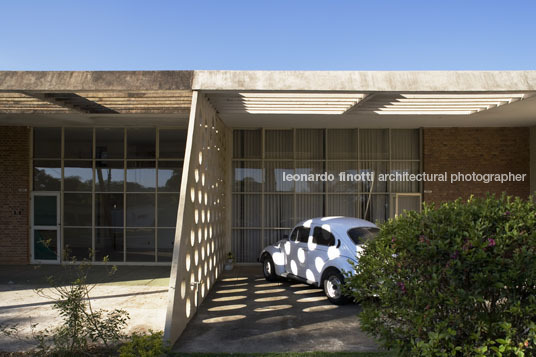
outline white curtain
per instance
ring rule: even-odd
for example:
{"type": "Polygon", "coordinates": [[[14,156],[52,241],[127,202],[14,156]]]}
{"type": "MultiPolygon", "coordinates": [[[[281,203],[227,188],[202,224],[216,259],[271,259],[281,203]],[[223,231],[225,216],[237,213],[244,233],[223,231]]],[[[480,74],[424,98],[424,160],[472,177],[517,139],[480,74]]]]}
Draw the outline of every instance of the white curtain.
{"type": "Polygon", "coordinates": [[[327,159],[340,159],[344,160],[351,159],[357,159],[358,139],[358,129],[327,129],[327,159]]]}
{"type": "Polygon", "coordinates": [[[327,196],[327,216],[340,216],[357,217],[357,195],[335,194],[331,194],[327,196]]]}
{"type": "Polygon", "coordinates": [[[324,159],[324,129],[296,129],[296,159],[324,159]]]}
{"type": "Polygon", "coordinates": [[[359,132],[359,140],[360,150],[359,155],[360,160],[389,160],[389,133],[388,129],[361,129],[359,132]]]}
{"type": "Polygon", "coordinates": [[[293,159],[293,130],[265,130],[265,159],[293,159]]]}
{"type": "Polygon", "coordinates": [[[256,130],[235,130],[233,133],[233,158],[261,158],[262,148],[262,133],[260,129],[256,130]]]}
{"type": "Polygon", "coordinates": [[[418,130],[412,129],[392,129],[391,132],[391,160],[419,160],[419,134],[418,130]]]}

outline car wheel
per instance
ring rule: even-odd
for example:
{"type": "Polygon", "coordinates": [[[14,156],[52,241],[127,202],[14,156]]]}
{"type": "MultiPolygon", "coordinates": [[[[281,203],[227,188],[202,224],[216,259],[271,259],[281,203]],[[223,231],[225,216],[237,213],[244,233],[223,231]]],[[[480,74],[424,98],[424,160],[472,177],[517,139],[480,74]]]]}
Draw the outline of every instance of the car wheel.
{"type": "Polygon", "coordinates": [[[325,294],[330,302],[334,304],[339,305],[345,304],[348,302],[348,298],[343,294],[344,278],[342,274],[337,270],[333,269],[326,272],[323,282],[323,286],[325,294]]]}
{"type": "Polygon", "coordinates": [[[263,258],[262,262],[263,266],[263,272],[264,276],[267,281],[272,281],[276,280],[275,267],[272,257],[270,255],[266,254],[263,258]]]}

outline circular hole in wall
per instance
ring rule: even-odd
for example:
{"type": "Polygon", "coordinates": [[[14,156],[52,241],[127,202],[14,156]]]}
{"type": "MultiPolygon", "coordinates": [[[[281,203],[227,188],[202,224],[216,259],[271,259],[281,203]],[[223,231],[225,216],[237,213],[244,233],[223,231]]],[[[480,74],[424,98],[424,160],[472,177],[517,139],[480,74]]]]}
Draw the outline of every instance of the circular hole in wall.
{"type": "Polygon", "coordinates": [[[191,260],[190,254],[188,254],[190,253],[186,254],[185,261],[186,270],[188,271],[190,270],[191,260]]]}
{"type": "Polygon", "coordinates": [[[181,298],[184,299],[186,292],[186,282],[183,280],[181,283],[180,290],[181,298]]]}
{"type": "Polygon", "coordinates": [[[185,308],[185,312],[186,318],[189,318],[191,313],[191,303],[190,298],[188,298],[186,299],[185,308]]]}

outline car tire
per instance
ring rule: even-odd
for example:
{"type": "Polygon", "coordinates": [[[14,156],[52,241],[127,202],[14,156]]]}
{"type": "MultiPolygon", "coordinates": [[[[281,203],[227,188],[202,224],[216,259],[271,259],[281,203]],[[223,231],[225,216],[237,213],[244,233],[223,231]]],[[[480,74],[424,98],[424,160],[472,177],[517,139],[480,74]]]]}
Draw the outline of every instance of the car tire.
{"type": "Polygon", "coordinates": [[[349,301],[348,297],[343,294],[344,278],[342,274],[338,270],[334,269],[330,269],[325,273],[323,281],[323,288],[326,296],[331,303],[337,305],[342,305],[348,303],[349,301]]]}
{"type": "Polygon", "coordinates": [[[269,254],[265,254],[262,259],[263,271],[264,276],[267,281],[273,281],[277,279],[277,277],[275,273],[275,266],[272,258],[269,254]]]}

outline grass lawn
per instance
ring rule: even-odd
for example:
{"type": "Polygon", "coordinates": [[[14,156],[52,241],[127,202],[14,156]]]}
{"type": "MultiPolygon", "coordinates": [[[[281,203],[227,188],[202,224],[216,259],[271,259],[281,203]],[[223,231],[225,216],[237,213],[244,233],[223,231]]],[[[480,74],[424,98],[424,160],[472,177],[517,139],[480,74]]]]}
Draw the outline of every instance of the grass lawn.
{"type": "Polygon", "coordinates": [[[296,352],[292,353],[261,353],[257,354],[227,353],[178,353],[172,354],[169,356],[184,357],[242,357],[246,356],[263,357],[331,357],[335,356],[346,357],[393,357],[397,355],[393,352],[296,352]]]}

